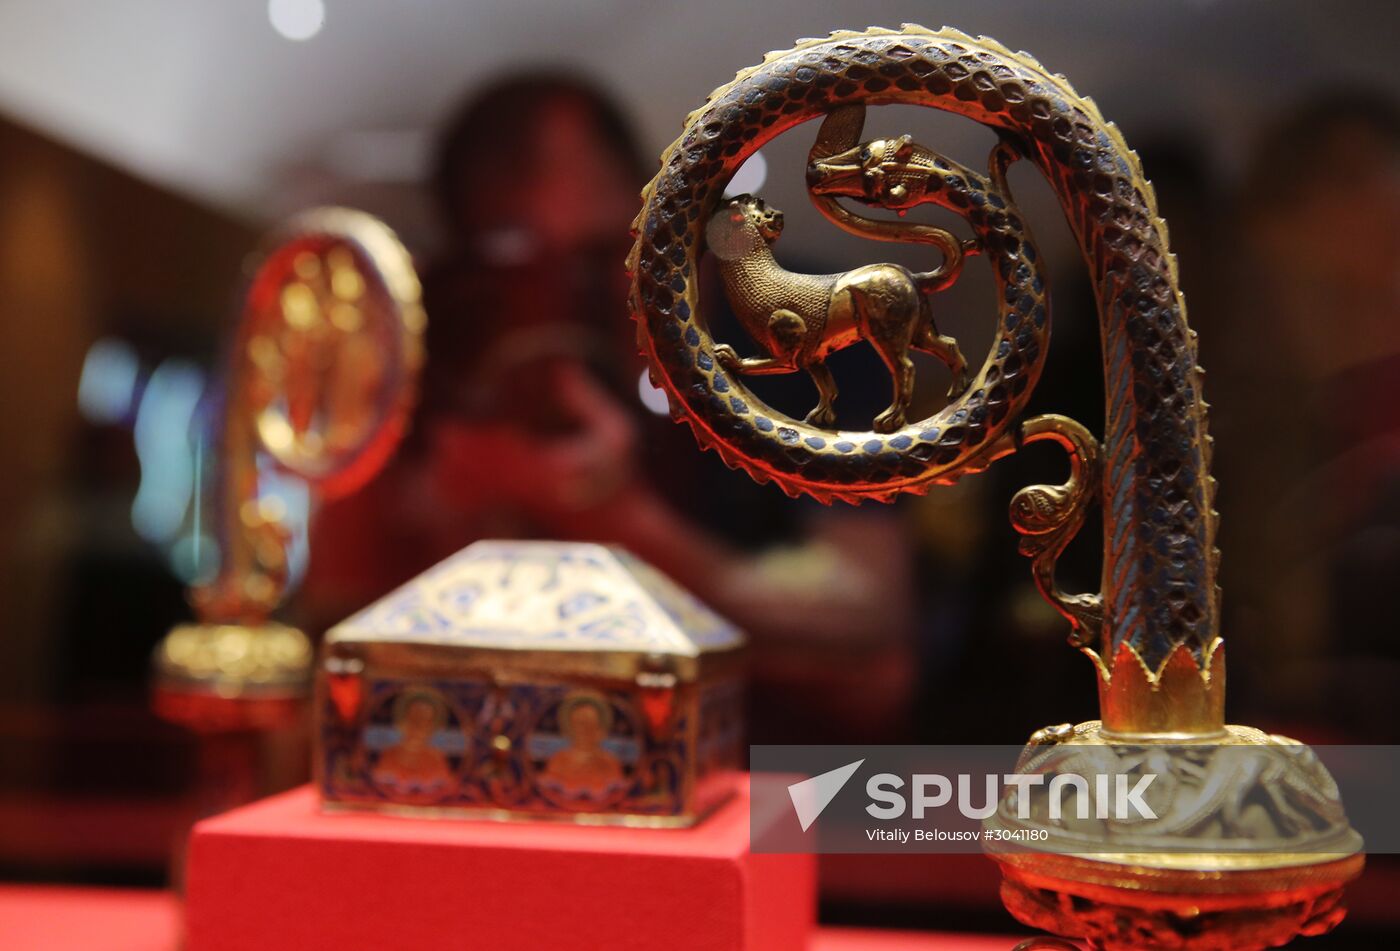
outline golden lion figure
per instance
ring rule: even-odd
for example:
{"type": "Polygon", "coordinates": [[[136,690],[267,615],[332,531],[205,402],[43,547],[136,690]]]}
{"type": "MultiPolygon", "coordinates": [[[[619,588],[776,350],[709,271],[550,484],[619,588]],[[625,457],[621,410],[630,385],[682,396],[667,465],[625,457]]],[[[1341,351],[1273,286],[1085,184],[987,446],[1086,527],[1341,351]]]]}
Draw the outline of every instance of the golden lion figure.
{"type": "Polygon", "coordinates": [[[743,358],[730,345],[715,345],[715,357],[728,369],[743,374],[776,374],[806,370],[817,386],[820,402],[805,418],[809,424],[831,428],[835,423],[833,404],[838,391],[825,361],[828,355],[863,339],[870,343],[890,371],[893,383],[893,403],[874,420],[874,429],[885,434],[903,428],[913,394],[915,374],[910,349],[930,353],[946,364],[954,376],[950,396],[967,386],[966,362],[954,339],[937,333],[928,296],[952,282],[942,271],[914,273],[896,264],[867,265],[841,274],[811,275],[786,271],[774,258],[771,247],[783,230],[783,213],[748,194],[727,201],[707,224],[707,245],[718,260],[727,295],[747,333],[771,356],[743,358]]]}

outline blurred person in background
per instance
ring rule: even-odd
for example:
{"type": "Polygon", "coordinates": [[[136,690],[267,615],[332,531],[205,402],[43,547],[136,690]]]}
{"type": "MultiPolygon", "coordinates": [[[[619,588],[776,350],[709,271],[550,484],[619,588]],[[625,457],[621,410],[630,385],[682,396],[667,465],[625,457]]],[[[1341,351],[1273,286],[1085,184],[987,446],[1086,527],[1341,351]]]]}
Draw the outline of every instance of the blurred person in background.
{"type": "Polygon", "coordinates": [[[1221,530],[1242,540],[1226,549],[1225,567],[1238,560],[1225,588],[1237,603],[1234,619],[1249,639],[1253,679],[1288,728],[1327,721],[1340,732],[1331,739],[1393,743],[1400,735],[1393,699],[1400,682],[1400,624],[1394,615],[1392,593],[1400,574],[1400,110],[1395,102],[1363,91],[1349,91],[1319,97],[1282,118],[1258,143],[1241,193],[1241,269],[1232,283],[1235,326],[1229,340],[1231,396],[1252,437],[1221,443],[1239,454],[1222,456],[1222,481],[1231,513],[1221,530]]]}
{"type": "MultiPolygon", "coordinates": [[[[448,241],[424,280],[429,326],[422,398],[410,440],[386,474],[357,496],[326,508],[317,519],[303,604],[315,627],[331,624],[471,542],[483,538],[553,538],[618,544],[658,567],[750,633],[755,684],[751,720],[756,741],[891,739],[907,735],[913,680],[911,550],[897,512],[843,509],[790,501],[698,450],[689,431],[642,405],[644,367],[626,309],[627,277],[622,266],[645,172],[629,128],[616,107],[590,86],[569,76],[530,75],[502,80],[473,98],[446,127],[432,184],[448,241]]],[[[722,298],[718,282],[710,281],[707,300],[722,298]]]]}

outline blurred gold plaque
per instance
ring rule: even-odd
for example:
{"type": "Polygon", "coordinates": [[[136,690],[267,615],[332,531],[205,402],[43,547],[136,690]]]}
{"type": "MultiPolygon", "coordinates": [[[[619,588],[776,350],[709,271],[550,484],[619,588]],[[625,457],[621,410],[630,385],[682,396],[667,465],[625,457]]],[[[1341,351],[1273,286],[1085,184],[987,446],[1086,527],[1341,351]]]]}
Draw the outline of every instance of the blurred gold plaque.
{"type": "Polygon", "coordinates": [[[353,492],[381,470],[405,432],[416,396],[425,322],[418,279],[407,251],[388,227],[368,214],[344,208],[318,208],[293,217],[271,235],[251,282],[230,355],[217,444],[216,494],[211,508],[221,559],[216,577],[190,591],[199,621],[174,628],[155,651],[154,706],[163,717],[199,730],[264,729],[292,723],[300,716],[309,690],[313,649],[304,632],[270,619],[287,592],[290,533],[281,501],[260,491],[260,467],[268,463],[305,481],[320,501],[353,492]]]}

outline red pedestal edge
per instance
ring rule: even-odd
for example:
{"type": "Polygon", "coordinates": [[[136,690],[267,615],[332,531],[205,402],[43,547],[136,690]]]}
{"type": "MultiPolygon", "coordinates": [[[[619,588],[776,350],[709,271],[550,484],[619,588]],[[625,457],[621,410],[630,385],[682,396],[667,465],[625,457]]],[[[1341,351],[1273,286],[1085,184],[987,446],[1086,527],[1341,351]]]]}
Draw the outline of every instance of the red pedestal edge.
{"type": "Polygon", "coordinates": [[[187,951],[345,951],[362,948],[488,949],[506,951],[562,948],[619,951],[797,951],[807,946],[815,919],[815,861],[811,855],[757,855],[750,853],[748,776],[737,776],[734,798],[696,827],[678,830],[582,827],[548,822],[495,823],[358,814],[323,814],[313,788],[304,787],[201,822],[193,833],[187,876],[187,951]]]}

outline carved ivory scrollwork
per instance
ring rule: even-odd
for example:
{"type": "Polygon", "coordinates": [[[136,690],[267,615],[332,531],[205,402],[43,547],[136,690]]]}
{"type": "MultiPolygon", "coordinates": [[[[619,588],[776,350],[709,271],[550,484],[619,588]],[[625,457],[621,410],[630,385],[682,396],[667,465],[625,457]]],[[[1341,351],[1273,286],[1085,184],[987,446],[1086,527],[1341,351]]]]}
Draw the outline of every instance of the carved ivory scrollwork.
{"type": "Polygon", "coordinates": [[[1043,415],[1024,421],[1020,433],[1022,445],[1045,441],[1055,442],[1067,452],[1070,464],[1070,475],[1065,483],[1057,485],[1038,484],[1024,487],[1013,496],[1010,505],[1010,520],[1016,531],[1021,534],[1019,551],[1032,559],[1032,572],[1038,591],[1072,624],[1071,642],[1077,647],[1089,647],[1097,641],[1102,624],[1102,599],[1100,594],[1067,594],[1060,589],[1055,578],[1056,561],[1083,524],[1088,504],[1098,497],[1100,482],[1099,446],[1093,436],[1078,422],[1060,415],[1043,415]]]}

